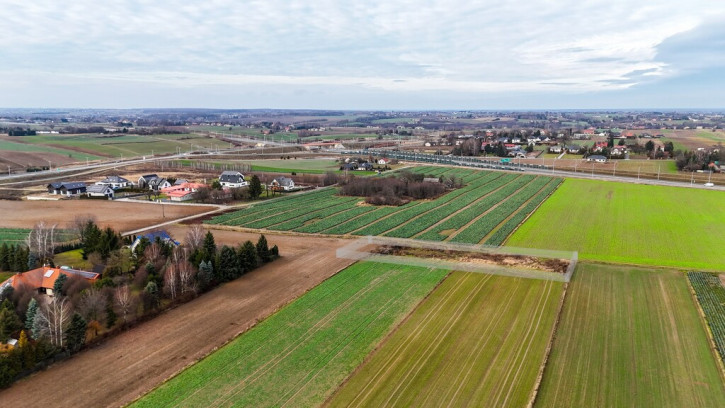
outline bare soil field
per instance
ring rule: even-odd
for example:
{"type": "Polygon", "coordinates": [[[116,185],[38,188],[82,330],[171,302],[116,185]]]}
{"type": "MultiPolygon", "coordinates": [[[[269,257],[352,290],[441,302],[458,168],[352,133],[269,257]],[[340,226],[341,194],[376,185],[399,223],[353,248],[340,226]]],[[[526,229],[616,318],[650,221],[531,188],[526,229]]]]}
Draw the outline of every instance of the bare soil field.
{"type": "MultiPolygon", "coordinates": [[[[266,235],[270,245],[278,245],[282,258],[163,314],[99,345],[18,382],[8,389],[0,391],[0,400],[3,406],[64,406],[115,407],[124,405],[152,389],[163,381],[250,328],[254,324],[350,264],[349,260],[335,258],[335,250],[346,243],[342,240],[318,238],[266,235]],[[75,387],[73,392],[68,392],[68,379],[75,384],[93,384],[89,386],[75,387]],[[36,392],[41,387],[45,392],[36,392]]],[[[248,239],[255,242],[259,235],[227,231],[214,231],[217,244],[235,244],[248,239]]],[[[171,227],[171,233],[183,237],[186,227],[171,227]]]]}
{"type": "Polygon", "coordinates": [[[48,166],[48,161],[51,161],[54,168],[58,165],[64,165],[77,162],[77,160],[58,153],[40,152],[1,151],[0,152],[0,170],[7,172],[8,166],[13,171],[24,171],[25,166],[33,166],[37,167],[48,166]]]}
{"type": "Polygon", "coordinates": [[[143,203],[97,200],[28,201],[14,201],[0,200],[0,212],[3,216],[0,226],[16,228],[32,228],[36,222],[43,220],[47,223],[57,224],[61,227],[65,227],[72,223],[74,218],[78,215],[90,215],[95,216],[98,223],[103,228],[109,226],[119,231],[128,231],[163,222],[209,211],[216,207],[210,206],[190,206],[166,204],[162,205],[155,203],[143,203]]]}

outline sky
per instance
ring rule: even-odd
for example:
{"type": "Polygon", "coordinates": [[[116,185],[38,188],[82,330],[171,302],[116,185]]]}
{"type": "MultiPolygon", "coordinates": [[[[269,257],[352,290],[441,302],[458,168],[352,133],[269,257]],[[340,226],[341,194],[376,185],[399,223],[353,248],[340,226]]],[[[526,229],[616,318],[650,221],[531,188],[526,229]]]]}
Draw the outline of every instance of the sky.
{"type": "Polygon", "coordinates": [[[725,108],[725,2],[710,0],[607,1],[565,0],[530,1],[322,0],[210,0],[197,2],[162,0],[75,0],[67,3],[54,0],[0,0],[0,107],[95,108],[229,108],[405,110],[454,109],[580,109],[725,108]]]}

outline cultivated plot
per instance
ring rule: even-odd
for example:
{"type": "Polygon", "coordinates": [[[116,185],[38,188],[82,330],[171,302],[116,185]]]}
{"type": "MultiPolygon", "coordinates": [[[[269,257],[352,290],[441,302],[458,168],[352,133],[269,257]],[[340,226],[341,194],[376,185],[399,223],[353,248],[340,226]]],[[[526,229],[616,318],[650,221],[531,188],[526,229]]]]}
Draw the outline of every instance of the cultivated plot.
{"type": "Polygon", "coordinates": [[[401,406],[429,407],[452,406],[474,406],[519,407],[526,406],[532,395],[535,382],[544,358],[560,303],[563,287],[563,283],[473,273],[455,272],[436,289],[372,356],[336,393],[327,405],[334,407],[401,406]]]}
{"type": "Polygon", "coordinates": [[[192,407],[207,406],[313,406],[321,404],[390,330],[427,294],[444,278],[447,272],[413,267],[399,267],[363,262],[354,265],[340,272],[232,342],[186,370],[133,405],[143,407],[186,406],[192,407]]]}
{"type": "Polygon", "coordinates": [[[722,205],[725,200],[725,192],[715,191],[572,179],[567,179],[507,241],[508,246],[578,251],[580,259],[716,270],[725,270],[725,259],[722,255],[722,244],[725,240],[725,210],[722,205]]]}
{"type": "Polygon", "coordinates": [[[725,389],[706,339],[704,329],[697,313],[683,273],[674,271],[652,271],[630,267],[619,267],[580,263],[569,287],[564,308],[536,404],[541,407],[618,407],[622,406],[645,407],[725,407],[725,389]]]}
{"type": "Polygon", "coordinates": [[[336,189],[329,189],[283,200],[278,200],[213,218],[207,223],[276,230],[326,234],[379,235],[393,237],[466,243],[498,245],[559,186],[561,179],[551,177],[435,167],[417,167],[415,172],[442,177],[453,176],[464,181],[465,186],[447,193],[433,200],[417,200],[398,207],[366,205],[361,197],[342,197],[336,195],[336,189]]]}

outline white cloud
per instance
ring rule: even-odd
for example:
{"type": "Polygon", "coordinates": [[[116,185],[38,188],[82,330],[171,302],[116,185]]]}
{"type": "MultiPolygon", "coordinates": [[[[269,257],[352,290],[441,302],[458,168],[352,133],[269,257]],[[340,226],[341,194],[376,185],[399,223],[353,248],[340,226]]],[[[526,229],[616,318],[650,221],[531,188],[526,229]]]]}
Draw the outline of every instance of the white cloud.
{"type": "Polygon", "coordinates": [[[435,91],[472,92],[591,92],[629,88],[659,78],[667,78],[679,72],[676,61],[661,58],[657,46],[672,37],[725,15],[725,5],[704,0],[686,2],[665,0],[649,5],[636,1],[497,1],[431,0],[316,1],[286,0],[250,1],[216,0],[202,2],[141,0],[105,2],[78,0],[72,2],[0,0],[4,23],[0,27],[0,57],[6,62],[0,72],[6,79],[18,72],[53,75],[60,81],[72,78],[93,78],[181,87],[217,85],[328,85],[360,87],[388,92],[435,91]]]}

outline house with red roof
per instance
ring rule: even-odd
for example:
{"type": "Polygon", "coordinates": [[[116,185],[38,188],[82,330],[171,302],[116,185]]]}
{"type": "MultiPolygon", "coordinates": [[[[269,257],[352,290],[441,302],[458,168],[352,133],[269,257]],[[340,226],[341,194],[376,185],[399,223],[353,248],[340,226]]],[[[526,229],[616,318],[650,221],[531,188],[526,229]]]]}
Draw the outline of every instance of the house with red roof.
{"type": "Polygon", "coordinates": [[[175,185],[161,189],[161,192],[167,195],[171,201],[175,201],[179,202],[186,201],[193,199],[193,195],[201,188],[206,187],[206,185],[201,183],[193,183],[188,182],[177,185],[175,185]]]}
{"type": "Polygon", "coordinates": [[[43,266],[43,267],[16,274],[0,284],[0,294],[7,288],[11,287],[16,290],[22,287],[31,288],[42,294],[53,295],[53,287],[57,279],[62,275],[66,275],[69,279],[75,277],[79,277],[87,281],[92,284],[101,278],[99,273],[90,272],[77,270],[64,266],[57,268],[43,266]]]}

